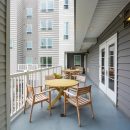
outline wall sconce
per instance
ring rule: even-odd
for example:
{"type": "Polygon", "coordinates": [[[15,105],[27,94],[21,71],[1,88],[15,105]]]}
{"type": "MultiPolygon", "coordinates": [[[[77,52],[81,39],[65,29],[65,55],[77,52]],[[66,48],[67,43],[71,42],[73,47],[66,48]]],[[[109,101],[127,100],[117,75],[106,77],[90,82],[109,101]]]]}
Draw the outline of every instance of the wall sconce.
{"type": "Polygon", "coordinates": [[[130,9],[126,9],[124,12],[124,28],[128,27],[129,25],[130,27],[130,9]]]}
{"type": "Polygon", "coordinates": [[[130,22],[130,15],[127,19],[128,22],[130,22]]]}

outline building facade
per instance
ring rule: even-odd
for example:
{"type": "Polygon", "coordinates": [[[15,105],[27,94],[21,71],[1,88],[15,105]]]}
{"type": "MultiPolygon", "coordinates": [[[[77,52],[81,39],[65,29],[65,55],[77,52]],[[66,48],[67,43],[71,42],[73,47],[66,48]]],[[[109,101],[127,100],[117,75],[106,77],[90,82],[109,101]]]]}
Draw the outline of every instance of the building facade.
{"type": "MultiPolygon", "coordinates": [[[[11,16],[11,20],[13,18],[15,22],[12,22],[11,27],[15,28],[16,31],[17,29],[17,33],[12,30],[11,29],[11,34],[15,36],[16,37],[10,38],[14,40],[15,45],[15,49],[11,49],[11,55],[12,57],[16,57],[15,59],[16,59],[15,63],[20,64],[19,66],[24,64],[26,66],[31,64],[40,66],[44,67],[61,65],[63,66],[65,65],[64,60],[64,55],[65,51],[74,51],[74,1],[72,0],[37,0],[39,1],[33,0],[27,0],[21,1],[23,0],[14,1],[12,0],[12,5],[11,10],[17,9],[16,10],[17,14],[14,19],[14,15],[11,16]]],[[[14,59],[12,58],[11,58],[11,59],[12,64],[14,59]]],[[[12,69],[15,66],[11,66],[12,69]]]]}

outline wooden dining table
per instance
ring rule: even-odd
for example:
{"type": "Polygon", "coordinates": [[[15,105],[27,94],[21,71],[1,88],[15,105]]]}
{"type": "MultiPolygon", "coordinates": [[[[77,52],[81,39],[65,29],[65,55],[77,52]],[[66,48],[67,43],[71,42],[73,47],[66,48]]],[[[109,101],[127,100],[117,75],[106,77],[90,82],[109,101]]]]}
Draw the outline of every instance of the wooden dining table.
{"type": "Polygon", "coordinates": [[[63,71],[69,74],[69,79],[71,79],[72,75],[76,73],[80,73],[82,71],[78,69],[66,69],[63,71]]]}
{"type": "MultiPolygon", "coordinates": [[[[52,80],[46,80],[45,83],[46,87],[50,88],[54,88],[58,91],[58,95],[56,97],[51,103],[51,107],[53,107],[59,99],[63,96],[64,96],[64,90],[65,90],[74,86],[78,85],[78,81],[69,79],[54,79],[52,80]]],[[[50,109],[50,106],[48,106],[48,109],[50,109]]]]}

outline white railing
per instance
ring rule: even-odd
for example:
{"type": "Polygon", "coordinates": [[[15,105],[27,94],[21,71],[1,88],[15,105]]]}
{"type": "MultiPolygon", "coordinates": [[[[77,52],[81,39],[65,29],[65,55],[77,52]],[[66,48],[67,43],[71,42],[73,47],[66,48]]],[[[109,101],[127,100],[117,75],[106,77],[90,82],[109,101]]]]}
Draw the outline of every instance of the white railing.
{"type": "Polygon", "coordinates": [[[18,66],[17,70],[19,71],[23,71],[28,70],[26,71],[35,70],[41,68],[41,66],[40,68],[38,64],[18,64],[18,66]]]}
{"type": "Polygon", "coordinates": [[[10,79],[11,87],[10,85],[11,89],[10,87],[11,93],[11,118],[14,118],[19,112],[23,110],[24,105],[26,97],[26,84],[31,84],[33,86],[41,86],[41,84],[44,88],[45,86],[45,77],[46,75],[50,75],[54,73],[58,73],[61,74],[62,68],[61,66],[55,66],[57,67],[52,67],[40,69],[37,69],[32,71],[22,72],[11,75],[10,74],[10,79]]]}

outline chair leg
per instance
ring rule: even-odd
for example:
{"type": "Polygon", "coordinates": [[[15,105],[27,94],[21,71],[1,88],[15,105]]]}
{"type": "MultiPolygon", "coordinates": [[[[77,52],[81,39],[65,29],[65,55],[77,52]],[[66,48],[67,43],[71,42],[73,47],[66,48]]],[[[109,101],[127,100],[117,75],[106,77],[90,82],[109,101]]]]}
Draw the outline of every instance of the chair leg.
{"type": "Polygon", "coordinates": [[[50,106],[49,111],[50,117],[52,115],[51,108],[51,102],[49,102],[49,106],[50,106]]]}
{"type": "Polygon", "coordinates": [[[24,115],[26,110],[26,105],[27,101],[25,101],[24,110],[24,115]]]}
{"type": "Polygon", "coordinates": [[[67,106],[65,105],[67,105],[66,102],[66,97],[64,97],[64,116],[66,116],[66,110],[67,106]]]}
{"type": "Polygon", "coordinates": [[[49,107],[50,105],[49,111],[50,117],[52,115],[51,108],[52,107],[51,100],[51,92],[49,92],[49,107]]]}
{"type": "Polygon", "coordinates": [[[92,119],[94,119],[94,115],[93,106],[91,102],[90,107],[91,107],[92,119]]]}
{"type": "Polygon", "coordinates": [[[78,106],[77,109],[78,120],[79,128],[81,126],[80,119],[80,112],[78,106]]]}
{"type": "Polygon", "coordinates": [[[32,118],[33,106],[35,105],[32,105],[31,108],[30,119],[30,124],[32,122],[32,118]]]}

